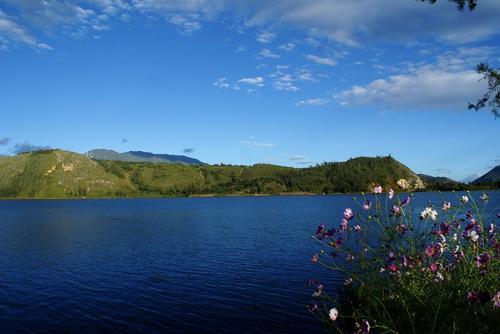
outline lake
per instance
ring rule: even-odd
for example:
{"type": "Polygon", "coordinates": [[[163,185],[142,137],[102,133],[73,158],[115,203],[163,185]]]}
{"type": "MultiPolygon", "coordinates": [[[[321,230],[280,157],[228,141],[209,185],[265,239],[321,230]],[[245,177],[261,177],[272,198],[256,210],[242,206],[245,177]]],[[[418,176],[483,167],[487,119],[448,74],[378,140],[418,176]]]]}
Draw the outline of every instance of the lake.
{"type": "MultiPolygon", "coordinates": [[[[323,268],[312,264],[310,258],[320,247],[311,238],[318,224],[337,225],[345,207],[356,207],[350,195],[324,196],[242,197],[214,198],[63,200],[24,200],[0,201],[0,333],[7,333],[82,333],[110,332],[183,333],[301,333],[321,330],[321,326],[307,309],[313,290],[305,285],[309,279],[322,279],[326,286],[339,279],[323,268]]],[[[441,203],[436,193],[417,193],[414,207],[419,211],[428,200],[441,203]]],[[[493,215],[500,207],[500,192],[489,192],[491,199],[488,207],[493,215]]],[[[455,198],[456,194],[446,193],[445,198],[455,198]]]]}

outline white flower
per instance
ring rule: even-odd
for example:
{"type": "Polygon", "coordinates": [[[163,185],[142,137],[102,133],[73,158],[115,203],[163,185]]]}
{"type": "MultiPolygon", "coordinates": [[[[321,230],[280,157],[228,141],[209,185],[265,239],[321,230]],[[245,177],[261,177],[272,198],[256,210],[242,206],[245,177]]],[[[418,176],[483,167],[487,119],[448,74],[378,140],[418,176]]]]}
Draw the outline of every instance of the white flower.
{"type": "Polygon", "coordinates": [[[344,283],[347,287],[348,286],[352,284],[353,280],[353,279],[349,277],[349,278],[346,279],[344,283]]]}
{"type": "Polygon", "coordinates": [[[373,193],[378,194],[382,193],[382,189],[383,190],[381,186],[377,186],[373,188],[373,193]]]}
{"type": "Polygon", "coordinates": [[[432,209],[431,207],[427,207],[422,211],[420,215],[421,219],[425,219],[429,218],[434,221],[438,220],[437,219],[437,215],[438,215],[437,211],[432,209]]]}
{"type": "Polygon", "coordinates": [[[460,200],[461,200],[462,203],[467,203],[469,200],[468,196],[464,195],[465,196],[462,196],[460,200]]]}
{"type": "Polygon", "coordinates": [[[479,234],[474,230],[472,230],[469,235],[471,240],[474,242],[477,242],[479,238],[479,234]]]}
{"type": "Polygon", "coordinates": [[[484,201],[488,201],[489,200],[489,196],[485,193],[483,192],[481,196],[480,195],[480,199],[484,201]]]}
{"type": "Polygon", "coordinates": [[[458,237],[457,233],[454,233],[452,239],[454,240],[452,241],[457,241],[458,237]]]}
{"type": "Polygon", "coordinates": [[[442,210],[446,211],[450,209],[451,207],[451,202],[444,202],[443,205],[442,210]]]}
{"type": "Polygon", "coordinates": [[[439,282],[444,280],[444,277],[443,276],[439,271],[436,275],[436,282],[439,282]]]}
{"type": "Polygon", "coordinates": [[[336,308],[332,308],[329,312],[329,317],[332,321],[336,321],[336,320],[338,316],[338,310],[336,308]]]}

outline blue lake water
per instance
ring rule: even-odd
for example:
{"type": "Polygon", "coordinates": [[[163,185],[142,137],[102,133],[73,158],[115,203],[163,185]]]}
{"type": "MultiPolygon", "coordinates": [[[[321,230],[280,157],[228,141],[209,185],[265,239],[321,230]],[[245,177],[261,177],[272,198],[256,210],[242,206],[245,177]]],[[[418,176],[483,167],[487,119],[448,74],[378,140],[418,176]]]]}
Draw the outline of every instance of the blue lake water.
{"type": "MultiPolygon", "coordinates": [[[[350,195],[326,196],[152,199],[0,201],[0,333],[90,333],[103,332],[190,333],[301,333],[320,330],[321,326],[307,309],[312,290],[305,284],[310,279],[320,278],[328,284],[337,279],[332,273],[310,262],[311,255],[318,250],[318,244],[310,239],[318,224],[337,225],[345,207],[355,207],[350,195]]],[[[440,203],[439,197],[433,193],[417,193],[416,209],[423,207],[428,200],[440,203]]],[[[489,192],[491,199],[488,207],[494,215],[500,207],[500,192],[489,192]]],[[[449,198],[455,198],[456,194],[445,194],[449,198]]]]}

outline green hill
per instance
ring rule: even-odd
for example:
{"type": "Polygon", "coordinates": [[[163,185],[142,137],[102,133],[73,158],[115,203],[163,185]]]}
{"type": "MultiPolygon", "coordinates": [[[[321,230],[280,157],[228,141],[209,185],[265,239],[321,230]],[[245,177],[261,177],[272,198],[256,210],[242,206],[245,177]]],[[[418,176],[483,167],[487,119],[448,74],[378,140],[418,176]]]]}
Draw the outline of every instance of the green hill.
{"type": "Polygon", "coordinates": [[[402,178],[408,180],[413,186],[421,189],[424,185],[420,178],[408,168],[391,157],[364,157],[352,159],[345,162],[326,163],[312,167],[302,169],[265,164],[258,164],[251,166],[217,165],[194,165],[163,163],[135,162],[93,160],[86,156],[61,150],[49,150],[21,154],[11,157],[0,157],[0,197],[9,198],[61,198],[84,197],[125,197],[215,195],[310,193],[316,194],[369,191],[375,181],[383,186],[396,188],[396,181],[402,178]]]}

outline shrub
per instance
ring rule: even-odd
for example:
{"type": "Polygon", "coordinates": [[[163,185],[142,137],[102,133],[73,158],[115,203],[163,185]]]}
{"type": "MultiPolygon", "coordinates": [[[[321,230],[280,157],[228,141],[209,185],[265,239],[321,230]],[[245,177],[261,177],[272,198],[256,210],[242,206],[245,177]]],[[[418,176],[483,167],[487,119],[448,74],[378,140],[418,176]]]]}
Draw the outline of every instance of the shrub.
{"type": "Polygon", "coordinates": [[[496,238],[496,223],[483,220],[484,210],[489,198],[484,192],[477,200],[468,192],[451,202],[445,201],[438,206],[430,202],[419,215],[411,209],[413,194],[400,198],[391,190],[383,195],[381,187],[374,187],[374,196],[364,196],[361,202],[355,199],[358,210],[346,208],[339,226],[329,229],[323,225],[319,226],[313,239],[319,242],[323,248],[312,256],[312,262],[339,273],[342,282],[334,287],[335,294],[326,294],[327,288],[315,281],[310,282],[316,286],[309,309],[320,318],[331,332],[361,333],[491,333],[499,328],[500,308],[500,273],[499,260],[500,244],[496,238]]]}

